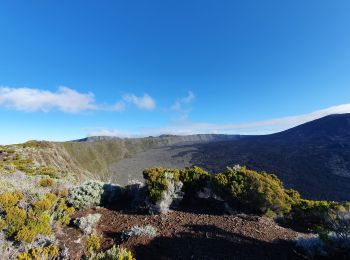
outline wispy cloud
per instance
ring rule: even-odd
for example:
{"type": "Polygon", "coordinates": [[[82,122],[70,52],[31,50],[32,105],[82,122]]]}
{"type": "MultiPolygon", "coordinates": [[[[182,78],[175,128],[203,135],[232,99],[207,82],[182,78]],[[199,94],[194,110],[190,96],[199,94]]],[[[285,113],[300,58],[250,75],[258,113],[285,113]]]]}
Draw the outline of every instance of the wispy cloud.
{"type": "Polygon", "coordinates": [[[191,102],[195,100],[195,96],[193,92],[191,91],[189,91],[187,95],[188,96],[186,96],[175,101],[175,103],[171,106],[171,110],[176,111],[181,111],[183,110],[183,106],[186,105],[190,104],[191,102]]]}
{"type": "MultiPolygon", "coordinates": [[[[136,137],[153,135],[154,136],[165,134],[183,135],[204,133],[229,134],[268,134],[280,131],[314,120],[321,118],[328,115],[337,114],[350,113],[350,104],[342,104],[344,105],[333,106],[328,108],[315,111],[310,113],[267,120],[238,124],[231,123],[225,124],[198,123],[192,122],[185,122],[181,124],[173,124],[168,126],[157,128],[150,128],[142,129],[136,133],[129,134],[128,137],[136,137]]],[[[116,131],[116,136],[118,136],[118,132],[116,131]]]]}
{"type": "Polygon", "coordinates": [[[119,112],[124,111],[126,107],[125,102],[121,101],[118,101],[118,102],[111,106],[107,106],[105,109],[105,110],[115,112],[119,112]]]}
{"type": "Polygon", "coordinates": [[[136,137],[137,135],[135,134],[120,130],[116,129],[97,128],[92,128],[90,129],[83,129],[88,131],[88,136],[107,136],[116,137],[127,138],[136,137]]]}
{"type": "Polygon", "coordinates": [[[123,100],[128,103],[130,103],[136,106],[141,109],[151,110],[155,109],[156,105],[156,103],[154,99],[150,96],[147,94],[142,95],[144,96],[137,96],[133,94],[127,94],[123,96],[123,100]]]}
{"type": "Polygon", "coordinates": [[[124,95],[121,100],[117,102],[113,105],[97,104],[95,100],[95,96],[92,92],[82,93],[68,87],[60,86],[57,91],[52,91],[26,87],[16,88],[6,87],[2,86],[0,89],[0,106],[19,111],[32,112],[48,112],[56,110],[68,113],[78,113],[86,111],[99,111],[120,112],[126,109],[126,103],[130,103],[142,109],[150,110],[154,109],[156,105],[154,99],[147,94],[142,97],[139,97],[133,94],[124,95]]]}
{"type": "Polygon", "coordinates": [[[47,112],[53,110],[58,110],[69,113],[77,113],[82,111],[99,109],[95,103],[94,94],[90,92],[86,93],[79,93],[78,91],[62,86],[55,92],[30,88],[20,88],[0,87],[0,106],[2,106],[20,111],[30,111],[28,112],[40,111],[47,112]]]}
{"type": "Polygon", "coordinates": [[[224,124],[198,123],[186,122],[181,125],[172,125],[167,127],[155,129],[148,129],[148,134],[152,133],[173,134],[185,134],[208,133],[219,133],[242,134],[267,134],[284,130],[328,115],[337,114],[350,113],[350,104],[345,104],[341,105],[335,106],[305,114],[272,119],[260,121],[237,124],[232,123],[224,124]]]}
{"type": "Polygon", "coordinates": [[[192,91],[188,91],[187,95],[183,97],[176,100],[171,107],[166,111],[170,111],[176,114],[175,115],[174,121],[176,122],[180,122],[188,120],[189,115],[192,109],[191,106],[191,104],[196,98],[193,92],[192,91]]]}

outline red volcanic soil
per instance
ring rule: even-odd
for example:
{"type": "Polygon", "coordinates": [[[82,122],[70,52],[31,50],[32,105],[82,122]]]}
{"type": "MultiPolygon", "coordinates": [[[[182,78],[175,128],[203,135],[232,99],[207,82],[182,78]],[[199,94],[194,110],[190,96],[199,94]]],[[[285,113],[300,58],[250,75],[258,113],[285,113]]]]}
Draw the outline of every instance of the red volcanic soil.
{"type": "MultiPolygon", "coordinates": [[[[302,255],[296,252],[292,240],[299,234],[295,231],[278,226],[274,221],[265,217],[252,216],[243,214],[229,215],[219,215],[188,211],[171,211],[167,215],[157,216],[130,213],[99,208],[77,212],[75,217],[80,217],[90,213],[98,213],[102,215],[97,227],[97,232],[102,238],[102,249],[107,249],[117,243],[131,250],[136,259],[249,259],[304,259],[302,255]],[[135,225],[152,225],[159,231],[155,238],[144,237],[137,237],[123,238],[122,231],[128,230],[135,225]]],[[[68,247],[71,259],[79,259],[84,252],[85,237],[78,229],[70,227],[55,231],[61,246],[68,247]]]]}

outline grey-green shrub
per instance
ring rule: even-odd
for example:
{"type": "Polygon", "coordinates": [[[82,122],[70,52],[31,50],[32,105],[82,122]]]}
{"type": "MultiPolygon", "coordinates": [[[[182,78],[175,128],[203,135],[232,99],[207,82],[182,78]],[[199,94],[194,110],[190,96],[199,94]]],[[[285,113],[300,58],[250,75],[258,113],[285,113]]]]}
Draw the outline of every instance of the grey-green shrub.
{"type": "Polygon", "coordinates": [[[87,216],[76,219],[73,222],[78,228],[84,232],[84,234],[89,235],[93,233],[94,233],[96,224],[100,220],[101,216],[101,214],[88,214],[87,216]]]}
{"type": "Polygon", "coordinates": [[[141,226],[135,225],[137,226],[133,226],[130,230],[123,231],[123,236],[130,237],[134,236],[138,236],[155,237],[157,234],[157,229],[151,225],[141,226]]]}
{"type": "Polygon", "coordinates": [[[103,188],[103,183],[95,181],[89,181],[79,186],[75,187],[74,187],[69,190],[68,201],[74,208],[79,209],[90,208],[95,206],[99,206],[101,203],[102,195],[104,191],[103,188]]]}

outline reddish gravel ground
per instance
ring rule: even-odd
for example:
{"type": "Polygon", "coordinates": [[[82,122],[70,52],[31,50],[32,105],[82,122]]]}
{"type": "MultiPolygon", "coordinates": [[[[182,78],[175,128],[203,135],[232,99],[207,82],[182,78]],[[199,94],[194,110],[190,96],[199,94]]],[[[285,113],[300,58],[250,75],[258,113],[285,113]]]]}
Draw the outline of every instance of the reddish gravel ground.
{"type": "MultiPolygon", "coordinates": [[[[90,213],[98,213],[102,215],[96,231],[102,236],[102,247],[107,250],[114,244],[119,244],[131,250],[137,259],[238,259],[260,259],[305,259],[296,252],[292,241],[299,233],[279,226],[273,220],[263,217],[251,216],[242,214],[232,215],[214,215],[189,211],[173,211],[164,216],[154,216],[115,211],[103,208],[85,210],[77,213],[74,217],[80,217],[90,213]],[[157,228],[158,234],[155,238],[139,237],[122,238],[121,233],[136,225],[151,225],[157,228]]],[[[83,252],[84,239],[80,231],[72,227],[68,227],[61,230],[57,230],[56,234],[59,240],[69,248],[70,259],[80,259],[83,252]]]]}

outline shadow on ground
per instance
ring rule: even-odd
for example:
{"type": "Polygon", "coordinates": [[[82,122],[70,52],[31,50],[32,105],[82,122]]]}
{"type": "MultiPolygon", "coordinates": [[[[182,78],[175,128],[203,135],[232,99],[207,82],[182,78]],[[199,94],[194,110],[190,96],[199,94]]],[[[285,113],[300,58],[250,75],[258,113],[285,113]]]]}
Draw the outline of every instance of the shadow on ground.
{"type": "Polygon", "coordinates": [[[159,237],[154,239],[147,245],[138,245],[134,250],[137,259],[235,259],[239,260],[250,259],[268,260],[299,259],[304,259],[294,251],[292,242],[284,241],[276,241],[271,243],[258,240],[235,233],[228,232],[212,225],[188,225],[189,232],[178,233],[176,237],[159,237]]]}

